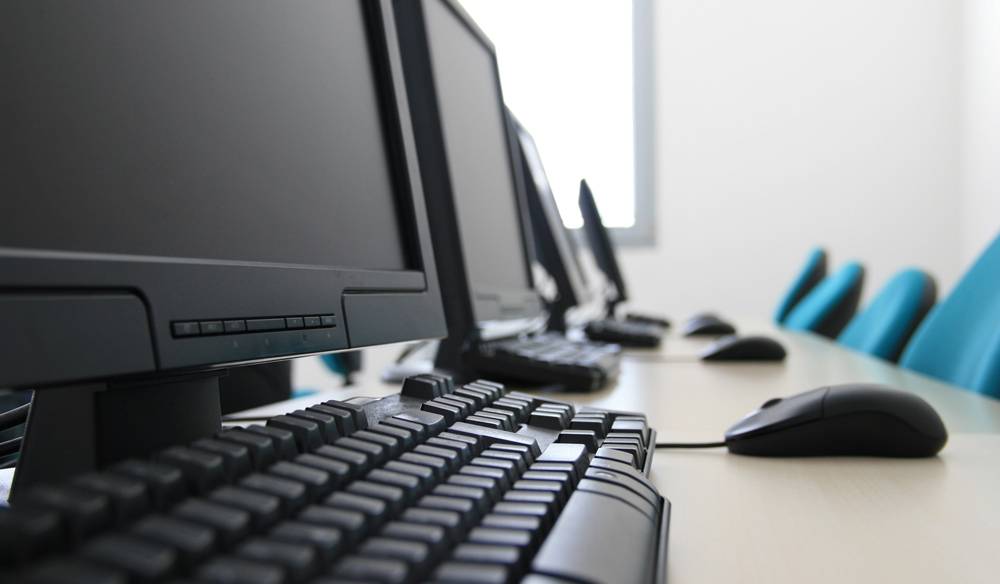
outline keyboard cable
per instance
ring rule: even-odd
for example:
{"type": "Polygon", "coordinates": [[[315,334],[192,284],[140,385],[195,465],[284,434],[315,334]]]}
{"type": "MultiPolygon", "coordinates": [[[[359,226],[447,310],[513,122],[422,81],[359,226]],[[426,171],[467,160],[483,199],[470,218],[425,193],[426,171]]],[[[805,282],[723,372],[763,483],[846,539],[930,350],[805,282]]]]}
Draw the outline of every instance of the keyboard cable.
{"type": "Polygon", "coordinates": [[[655,443],[655,449],[689,449],[712,448],[722,447],[726,446],[726,441],[720,442],[685,443],[655,443]]]}

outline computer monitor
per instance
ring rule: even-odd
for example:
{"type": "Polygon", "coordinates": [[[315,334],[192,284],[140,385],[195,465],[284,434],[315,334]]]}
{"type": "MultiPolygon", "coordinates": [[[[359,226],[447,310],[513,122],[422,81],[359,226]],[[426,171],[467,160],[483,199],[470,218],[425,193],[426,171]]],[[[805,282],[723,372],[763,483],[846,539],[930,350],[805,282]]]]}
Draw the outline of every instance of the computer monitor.
{"type": "Polygon", "coordinates": [[[616,256],[615,249],[608,230],[604,224],[592,193],[586,181],[581,179],[578,203],[583,220],[584,231],[596,264],[613,287],[607,299],[607,309],[609,317],[613,317],[616,305],[628,299],[626,285],[616,256]]]}
{"type": "Polygon", "coordinates": [[[36,389],[15,481],[19,484],[55,479],[214,432],[219,429],[218,378],[228,367],[399,341],[444,336],[446,330],[389,0],[283,3],[240,0],[205,2],[102,0],[87,3],[45,0],[0,4],[5,33],[0,62],[0,314],[0,387],[36,389]]]}
{"type": "Polygon", "coordinates": [[[394,5],[421,168],[450,335],[439,347],[437,365],[457,372],[463,368],[459,356],[465,344],[498,331],[516,332],[544,320],[544,309],[532,281],[529,250],[531,245],[515,137],[506,117],[493,45],[453,0],[397,0],[394,5]]]}
{"type": "Polygon", "coordinates": [[[578,245],[572,233],[565,227],[534,139],[513,114],[509,115],[518,135],[529,213],[531,221],[536,257],[555,282],[557,289],[557,297],[549,303],[549,328],[562,331],[566,329],[565,314],[572,308],[590,303],[593,296],[579,258],[578,245]]]}

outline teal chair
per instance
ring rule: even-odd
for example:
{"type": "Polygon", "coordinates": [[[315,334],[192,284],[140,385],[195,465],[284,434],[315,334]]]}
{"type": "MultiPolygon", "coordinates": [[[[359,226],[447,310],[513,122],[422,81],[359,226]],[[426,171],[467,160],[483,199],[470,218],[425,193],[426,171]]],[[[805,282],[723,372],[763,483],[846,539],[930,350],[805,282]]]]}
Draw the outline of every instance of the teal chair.
{"type": "Polygon", "coordinates": [[[897,273],[880,291],[864,310],[855,316],[837,338],[838,343],[851,348],[893,362],[897,361],[905,345],[936,301],[936,284],[931,276],[919,269],[910,268],[897,273]]]}
{"type": "Polygon", "coordinates": [[[854,315],[859,304],[864,278],[864,269],[859,262],[850,262],[835,273],[827,277],[802,299],[792,310],[784,321],[784,326],[790,330],[811,331],[830,338],[836,338],[854,315]]]}
{"type": "Polygon", "coordinates": [[[774,315],[775,322],[779,324],[783,323],[793,308],[818,284],[827,276],[827,255],[824,249],[816,247],[811,250],[803,267],[782,298],[774,315]]]}
{"type": "Polygon", "coordinates": [[[962,278],[944,301],[934,308],[917,330],[901,356],[900,365],[907,368],[995,398],[1000,398],[1000,235],[987,248],[962,278]]]}

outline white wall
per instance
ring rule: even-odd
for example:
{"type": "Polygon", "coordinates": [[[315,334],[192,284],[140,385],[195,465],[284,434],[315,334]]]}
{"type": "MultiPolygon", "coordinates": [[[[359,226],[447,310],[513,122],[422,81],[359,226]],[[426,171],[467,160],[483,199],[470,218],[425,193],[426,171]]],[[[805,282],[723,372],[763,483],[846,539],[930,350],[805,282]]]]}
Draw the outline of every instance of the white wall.
{"type": "Polygon", "coordinates": [[[1000,231],[1000,0],[964,0],[965,9],[963,21],[963,64],[962,175],[964,196],[962,254],[963,262],[971,262],[1000,231]]]}
{"type": "Polygon", "coordinates": [[[656,176],[658,240],[655,249],[631,249],[622,253],[636,308],[655,310],[680,318],[701,309],[716,309],[732,316],[769,316],[812,244],[822,244],[831,252],[834,268],[847,259],[860,258],[868,268],[868,293],[876,289],[899,268],[914,263],[932,272],[946,291],[960,273],[962,256],[959,149],[961,5],[951,0],[656,0],[657,171],[656,176]]]}

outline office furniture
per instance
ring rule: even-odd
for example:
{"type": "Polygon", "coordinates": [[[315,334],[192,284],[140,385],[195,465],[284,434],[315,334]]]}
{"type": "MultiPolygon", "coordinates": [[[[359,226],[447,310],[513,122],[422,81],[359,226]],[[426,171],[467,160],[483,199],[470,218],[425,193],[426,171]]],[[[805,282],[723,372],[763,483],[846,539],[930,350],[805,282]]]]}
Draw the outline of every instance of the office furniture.
{"type": "MultiPolygon", "coordinates": [[[[723,449],[699,451],[660,450],[654,458],[652,480],[673,505],[667,580],[672,584],[715,582],[786,583],[985,583],[996,581],[995,549],[1000,537],[1000,507],[991,504],[1000,486],[1000,403],[811,335],[767,327],[764,323],[740,320],[740,329],[757,330],[779,339],[790,351],[784,363],[714,364],[624,360],[617,384],[592,394],[574,396],[575,401],[598,407],[644,411],[660,442],[719,440],[727,427],[771,397],[788,395],[823,385],[855,381],[875,382],[916,393],[937,409],[949,430],[950,440],[938,458],[911,460],[857,458],[767,459],[733,456],[723,449]]],[[[399,386],[379,384],[376,372],[365,372],[356,389],[329,391],[331,399],[354,395],[387,395],[399,386]]],[[[258,415],[283,412],[316,397],[256,410],[258,415]]]]}
{"type": "Polygon", "coordinates": [[[783,323],[793,308],[817,285],[826,277],[828,260],[826,251],[820,247],[815,247],[809,253],[803,266],[781,299],[775,312],[774,319],[776,323],[783,323]]]}
{"type": "Polygon", "coordinates": [[[791,330],[810,331],[834,339],[844,328],[856,312],[859,303],[864,280],[864,268],[859,262],[850,262],[835,273],[827,277],[810,292],[794,307],[782,324],[791,330]]]}
{"type": "Polygon", "coordinates": [[[902,366],[995,398],[1000,398],[1000,235],[998,235],[961,279],[945,300],[934,308],[917,330],[899,359],[902,366]]]}
{"type": "Polygon", "coordinates": [[[840,344],[893,362],[897,361],[903,348],[936,301],[936,283],[930,275],[918,269],[910,268],[898,273],[884,286],[864,310],[855,316],[836,339],[840,344]]]}

